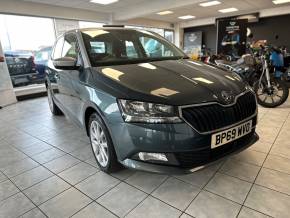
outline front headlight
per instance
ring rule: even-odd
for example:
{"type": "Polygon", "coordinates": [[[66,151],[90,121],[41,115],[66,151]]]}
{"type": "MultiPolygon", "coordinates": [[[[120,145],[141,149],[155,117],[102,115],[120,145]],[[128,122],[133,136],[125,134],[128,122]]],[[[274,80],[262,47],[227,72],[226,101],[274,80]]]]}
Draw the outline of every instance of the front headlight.
{"type": "Polygon", "coordinates": [[[178,115],[178,111],[176,107],[167,105],[151,103],[137,101],[133,100],[129,100],[119,99],[118,102],[119,105],[125,122],[159,123],[178,123],[182,122],[178,115]]]}

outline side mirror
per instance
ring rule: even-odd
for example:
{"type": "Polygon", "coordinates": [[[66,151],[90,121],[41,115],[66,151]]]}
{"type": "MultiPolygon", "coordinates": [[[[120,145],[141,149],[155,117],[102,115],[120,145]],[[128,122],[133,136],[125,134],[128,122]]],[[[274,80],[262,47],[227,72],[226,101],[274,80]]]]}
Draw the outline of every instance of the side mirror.
{"type": "Polygon", "coordinates": [[[67,70],[71,70],[78,69],[79,66],[77,64],[77,60],[75,58],[67,57],[63,57],[58,59],[53,60],[53,64],[56,69],[67,70]]]}

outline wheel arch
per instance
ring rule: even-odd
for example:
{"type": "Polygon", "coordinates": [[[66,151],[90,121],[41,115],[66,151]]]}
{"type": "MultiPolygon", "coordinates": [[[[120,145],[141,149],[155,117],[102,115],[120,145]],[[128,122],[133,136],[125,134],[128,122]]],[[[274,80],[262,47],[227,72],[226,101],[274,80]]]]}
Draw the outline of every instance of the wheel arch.
{"type": "Polygon", "coordinates": [[[100,109],[99,110],[98,106],[93,103],[89,102],[87,104],[86,102],[84,109],[85,107],[83,118],[83,124],[85,128],[85,130],[88,136],[89,136],[89,132],[88,125],[90,116],[94,113],[97,113],[103,121],[104,122],[106,126],[108,126],[106,120],[105,118],[104,120],[104,116],[100,109]]]}

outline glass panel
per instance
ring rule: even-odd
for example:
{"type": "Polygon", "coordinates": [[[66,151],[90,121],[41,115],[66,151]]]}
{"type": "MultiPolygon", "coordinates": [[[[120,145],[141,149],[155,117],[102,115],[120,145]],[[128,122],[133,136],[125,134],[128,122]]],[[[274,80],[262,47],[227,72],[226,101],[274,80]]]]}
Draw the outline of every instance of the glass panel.
{"type": "Polygon", "coordinates": [[[164,36],[169,42],[174,43],[174,31],[170,30],[166,30],[165,29],[164,36]]]}
{"type": "Polygon", "coordinates": [[[142,30],[146,30],[151,31],[157,33],[163,37],[164,37],[164,29],[158,28],[144,27],[138,26],[134,26],[128,25],[130,26],[124,26],[127,28],[138,29],[142,30]]]}
{"type": "Polygon", "coordinates": [[[75,35],[69,35],[65,36],[64,44],[62,52],[62,57],[68,57],[72,58],[77,59],[77,43],[75,35]]]}
{"type": "Polygon", "coordinates": [[[133,58],[137,58],[138,56],[138,54],[136,50],[132,41],[126,41],[126,50],[127,56],[133,58]]]}
{"type": "Polygon", "coordinates": [[[45,70],[55,39],[55,34],[53,20],[48,18],[41,18],[25,16],[7,15],[0,15],[0,36],[10,75],[14,87],[39,83],[43,83],[45,79],[45,70]]]}
{"type": "Polygon", "coordinates": [[[90,28],[99,27],[103,27],[104,24],[105,26],[105,23],[88,22],[84,21],[79,21],[79,27],[82,28],[90,28]]]}
{"type": "Polygon", "coordinates": [[[111,29],[105,30],[84,30],[82,33],[87,52],[90,58],[91,62],[93,66],[97,66],[115,64],[126,64],[134,62],[146,62],[177,59],[184,58],[185,54],[170,43],[162,38],[150,32],[142,30],[111,29]]]}
{"type": "Polygon", "coordinates": [[[106,47],[105,42],[93,41],[91,43],[90,41],[91,51],[91,52],[96,53],[106,53],[106,47]]]}
{"type": "Polygon", "coordinates": [[[139,39],[142,44],[147,55],[147,56],[152,57],[167,57],[174,56],[174,54],[172,50],[169,47],[157,40],[152,38],[141,36],[139,39]]]}
{"type": "Polygon", "coordinates": [[[62,37],[60,38],[59,38],[55,46],[53,55],[53,59],[58,59],[62,57],[62,51],[64,42],[64,38],[62,37]]]}

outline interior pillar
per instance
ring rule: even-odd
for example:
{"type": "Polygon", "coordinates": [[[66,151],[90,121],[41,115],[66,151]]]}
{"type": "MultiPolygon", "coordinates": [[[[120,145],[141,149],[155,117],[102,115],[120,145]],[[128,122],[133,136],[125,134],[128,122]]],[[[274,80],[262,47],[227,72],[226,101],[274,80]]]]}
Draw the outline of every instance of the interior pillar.
{"type": "Polygon", "coordinates": [[[180,27],[180,24],[179,23],[175,23],[174,26],[174,44],[178,47],[182,49],[183,49],[183,39],[184,29],[180,27]]]}
{"type": "Polygon", "coordinates": [[[2,47],[1,40],[0,43],[0,107],[4,107],[4,106],[12,104],[17,102],[16,98],[11,81],[9,73],[5,59],[4,54],[2,47]]]}

